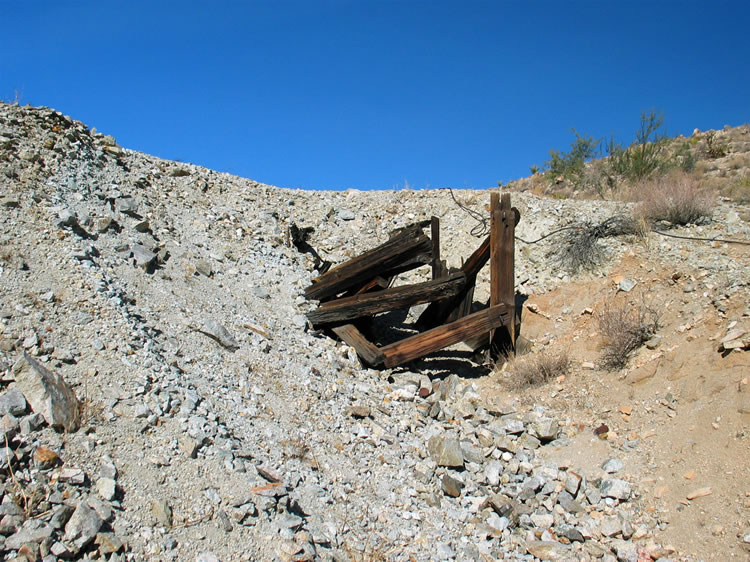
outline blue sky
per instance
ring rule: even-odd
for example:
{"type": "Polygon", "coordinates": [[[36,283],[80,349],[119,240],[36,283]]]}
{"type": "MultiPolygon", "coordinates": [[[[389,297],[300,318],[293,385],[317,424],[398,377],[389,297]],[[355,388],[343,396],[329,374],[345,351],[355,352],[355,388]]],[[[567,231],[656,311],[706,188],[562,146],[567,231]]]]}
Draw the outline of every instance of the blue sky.
{"type": "Polygon", "coordinates": [[[585,1],[545,2],[279,0],[259,2],[61,1],[1,1],[3,48],[0,64],[0,99],[50,106],[116,138],[121,145],[170,159],[178,159],[280,186],[319,189],[427,187],[484,188],[529,174],[529,165],[544,163],[550,148],[567,149],[573,137],[570,128],[598,137],[614,134],[623,142],[631,142],[642,109],[663,110],[670,135],[750,122],[750,2],[585,1]]]}

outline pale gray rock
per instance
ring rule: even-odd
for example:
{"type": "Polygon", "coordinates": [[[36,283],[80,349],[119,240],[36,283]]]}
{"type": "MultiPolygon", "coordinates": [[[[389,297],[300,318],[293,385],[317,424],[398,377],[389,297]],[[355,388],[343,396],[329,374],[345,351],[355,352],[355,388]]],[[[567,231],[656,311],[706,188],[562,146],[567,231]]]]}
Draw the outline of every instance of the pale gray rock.
{"type": "Polygon", "coordinates": [[[212,319],[206,319],[203,322],[201,331],[216,341],[221,345],[231,351],[237,351],[240,346],[234,338],[224,326],[212,319]]]}
{"type": "Polygon", "coordinates": [[[502,469],[501,463],[497,460],[493,459],[487,463],[485,467],[484,474],[486,480],[489,485],[494,486],[498,485],[500,481],[500,476],[502,469]]]}
{"type": "Polygon", "coordinates": [[[602,535],[606,537],[612,537],[621,533],[622,531],[622,526],[619,518],[615,516],[606,517],[601,520],[599,524],[599,529],[602,535]]]}
{"type": "Polygon", "coordinates": [[[496,531],[501,532],[508,528],[510,524],[510,520],[506,517],[500,517],[497,513],[493,512],[488,515],[486,521],[487,525],[496,531]]]}
{"type": "Polygon", "coordinates": [[[52,516],[48,523],[54,530],[62,529],[68,521],[75,510],[75,507],[65,504],[57,505],[53,510],[52,516]]]}
{"type": "Polygon", "coordinates": [[[166,500],[161,499],[151,501],[151,510],[153,516],[159,524],[165,527],[170,527],[172,524],[172,510],[166,500]]]}
{"type": "Polygon", "coordinates": [[[546,561],[567,560],[570,555],[570,548],[567,546],[555,541],[527,541],[526,546],[527,552],[540,560],[546,561]]]}
{"type": "Polygon", "coordinates": [[[631,488],[629,483],[620,479],[610,478],[602,481],[600,488],[602,496],[609,497],[621,500],[628,500],[631,494],[631,488]]]}
{"type": "Polygon", "coordinates": [[[551,441],[557,438],[559,427],[558,421],[554,419],[542,419],[531,424],[531,428],[538,439],[543,442],[551,441]]]}
{"type": "Polygon", "coordinates": [[[139,207],[138,203],[135,198],[129,197],[122,197],[115,200],[115,208],[120,212],[126,214],[132,215],[136,215],[139,207]]]}
{"type": "Polygon", "coordinates": [[[205,259],[200,259],[196,261],[195,266],[197,272],[206,277],[212,277],[214,272],[210,261],[205,259]]]}
{"type": "Polygon", "coordinates": [[[78,427],[80,419],[80,404],[73,390],[64,380],[61,376],[53,373],[32,357],[25,353],[13,366],[12,374],[16,381],[17,386],[23,394],[34,412],[41,414],[50,426],[62,428],[67,431],[75,431],[78,427]]]}
{"type": "Polygon", "coordinates": [[[152,251],[142,244],[133,244],[130,249],[132,257],[135,261],[135,265],[146,271],[150,270],[156,263],[157,258],[157,254],[152,251]]]}
{"type": "Polygon", "coordinates": [[[533,524],[537,527],[543,529],[547,529],[551,528],[554,523],[554,517],[551,513],[541,512],[538,512],[531,514],[530,518],[533,524]]]}
{"type": "Polygon", "coordinates": [[[428,440],[428,450],[431,457],[436,462],[438,466],[449,467],[462,467],[464,464],[464,458],[462,449],[458,439],[444,435],[435,435],[428,440]]]}
{"type": "Polygon", "coordinates": [[[113,517],[113,512],[112,508],[109,503],[94,495],[89,495],[86,501],[89,506],[96,511],[96,512],[103,521],[110,521],[113,517]]]}
{"type": "Polygon", "coordinates": [[[525,430],[525,425],[522,420],[516,419],[506,419],[505,421],[504,428],[505,432],[511,434],[522,434],[525,430]]]}
{"type": "Polygon", "coordinates": [[[636,281],[630,278],[626,278],[621,280],[618,284],[618,290],[628,293],[637,285],[636,281]]]}
{"type": "Polygon", "coordinates": [[[10,414],[14,416],[19,416],[25,413],[27,406],[27,404],[22,392],[14,388],[0,396],[0,415],[10,414]]]}
{"type": "Polygon", "coordinates": [[[115,498],[116,492],[116,483],[114,479],[108,478],[101,478],[96,482],[96,486],[97,492],[101,498],[107,501],[110,501],[115,498]]]}
{"type": "Polygon", "coordinates": [[[575,527],[571,525],[564,524],[557,527],[557,534],[562,536],[566,538],[572,542],[584,542],[584,538],[582,532],[575,527]]]}
{"type": "Polygon", "coordinates": [[[557,501],[562,508],[566,511],[570,513],[577,514],[586,512],[581,504],[575,500],[571,494],[565,490],[562,490],[558,496],[557,501]]]}
{"type": "Polygon", "coordinates": [[[105,555],[115,553],[123,550],[125,544],[123,540],[115,534],[110,532],[106,532],[104,533],[98,533],[95,538],[95,543],[99,548],[99,552],[105,555]]]}
{"type": "Polygon", "coordinates": [[[582,480],[582,476],[576,472],[572,471],[568,471],[565,478],[564,487],[567,492],[573,497],[577,496],[582,480]]]}
{"type": "Polygon", "coordinates": [[[17,550],[27,543],[39,543],[52,536],[54,530],[50,525],[40,520],[28,519],[18,531],[5,539],[4,548],[10,550],[17,550]]]}
{"type": "Polygon", "coordinates": [[[421,482],[426,484],[431,480],[434,474],[437,464],[434,460],[427,458],[420,461],[415,465],[414,470],[416,478],[421,482]]]}
{"type": "Polygon", "coordinates": [[[103,521],[96,511],[90,507],[85,501],[81,501],[65,526],[65,532],[64,539],[67,544],[71,545],[78,551],[82,549],[92,541],[103,525],[103,521]]]}
{"type": "Polygon", "coordinates": [[[533,450],[538,449],[541,445],[541,441],[528,433],[524,433],[517,439],[517,444],[520,448],[533,450]]]}
{"type": "Polygon", "coordinates": [[[462,442],[461,445],[462,454],[465,461],[480,464],[484,463],[484,456],[480,448],[468,442],[462,442]]]}
{"type": "Polygon", "coordinates": [[[441,487],[444,493],[449,496],[454,497],[459,497],[461,494],[461,492],[465,485],[459,478],[455,477],[450,474],[444,474],[441,480],[441,487]]]}
{"type": "Polygon", "coordinates": [[[620,459],[614,458],[610,458],[602,464],[602,469],[609,474],[613,474],[619,472],[623,468],[624,464],[620,459]]]}

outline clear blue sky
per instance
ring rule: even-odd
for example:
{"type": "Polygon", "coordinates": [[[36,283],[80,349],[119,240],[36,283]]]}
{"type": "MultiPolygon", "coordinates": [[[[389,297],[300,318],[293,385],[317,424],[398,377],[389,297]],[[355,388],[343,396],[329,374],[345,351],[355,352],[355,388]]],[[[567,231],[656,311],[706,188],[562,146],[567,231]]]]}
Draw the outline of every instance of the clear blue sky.
{"type": "Polygon", "coordinates": [[[50,106],[116,138],[120,145],[171,159],[179,159],[281,186],[325,189],[423,187],[485,188],[529,174],[529,165],[546,161],[550,148],[567,149],[573,137],[570,128],[598,137],[614,133],[621,141],[631,141],[642,109],[662,109],[670,135],[750,122],[750,1],[566,1],[544,2],[279,0],[258,2],[62,1],[0,0],[2,51],[0,58],[0,99],[13,100],[17,91],[23,104],[50,106]]]}

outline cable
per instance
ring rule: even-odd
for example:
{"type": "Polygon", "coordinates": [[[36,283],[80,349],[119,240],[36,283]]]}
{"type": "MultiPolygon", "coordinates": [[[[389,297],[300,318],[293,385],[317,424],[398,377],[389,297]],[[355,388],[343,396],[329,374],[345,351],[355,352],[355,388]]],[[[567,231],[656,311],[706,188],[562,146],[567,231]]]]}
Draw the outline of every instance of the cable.
{"type": "MultiPolygon", "coordinates": [[[[489,230],[488,219],[478,212],[469,208],[460,202],[455,196],[451,187],[441,188],[448,189],[452,199],[456,205],[472,217],[477,223],[470,231],[471,235],[478,238],[485,236],[489,230]]],[[[703,241],[713,242],[714,241],[737,244],[750,245],[750,241],[744,240],[735,240],[718,238],[692,237],[670,234],[660,230],[652,229],[652,231],[663,236],[686,240],[703,241]]],[[[535,244],[549,237],[564,231],[584,228],[584,225],[576,225],[559,228],[533,241],[527,241],[516,235],[515,239],[528,245],[535,244]]],[[[599,226],[606,227],[606,223],[616,217],[612,217],[599,226]]]]}
{"type": "Polygon", "coordinates": [[[515,239],[519,241],[529,245],[537,243],[553,235],[563,231],[577,229],[582,228],[579,226],[567,226],[553,231],[547,234],[536,240],[531,241],[527,241],[518,236],[515,236],[515,239]]]}
{"type": "Polygon", "coordinates": [[[750,241],[744,240],[738,240],[724,239],[716,237],[711,238],[699,237],[690,237],[667,233],[663,231],[652,229],[652,231],[663,236],[668,237],[680,239],[700,241],[707,241],[711,242],[714,241],[746,245],[750,245],[750,241]]]}
{"type": "Polygon", "coordinates": [[[447,187],[442,189],[448,189],[452,198],[456,205],[472,217],[478,224],[473,227],[470,231],[470,234],[475,237],[480,238],[486,235],[489,232],[488,219],[480,213],[469,208],[459,202],[455,196],[451,187],[447,187]]]}

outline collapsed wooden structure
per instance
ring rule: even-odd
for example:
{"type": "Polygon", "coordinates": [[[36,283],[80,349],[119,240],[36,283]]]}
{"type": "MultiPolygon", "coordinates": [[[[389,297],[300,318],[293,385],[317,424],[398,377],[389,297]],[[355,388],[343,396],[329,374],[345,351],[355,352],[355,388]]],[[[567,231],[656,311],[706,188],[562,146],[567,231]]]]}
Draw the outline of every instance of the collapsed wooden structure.
{"type": "Polygon", "coordinates": [[[497,342],[501,330],[513,346],[517,322],[515,306],[514,269],[515,227],[521,217],[516,208],[511,208],[510,194],[491,193],[490,233],[475,252],[457,269],[448,269],[440,254],[440,225],[437,217],[411,225],[393,233],[388,241],[328,271],[316,279],[305,291],[306,298],[320,301],[320,305],[306,316],[313,326],[329,329],[345,342],[353,347],[364,362],[374,367],[395,367],[463,341],[471,344],[474,349],[497,342]],[[357,324],[362,320],[381,313],[408,308],[429,303],[414,325],[419,333],[380,347],[368,340],[357,324]],[[472,313],[473,296],[478,273],[489,260],[490,264],[490,297],[487,308],[472,313]],[[391,287],[392,280],[398,275],[424,265],[431,265],[432,279],[423,283],[391,287]],[[427,226],[431,227],[431,238],[422,232],[427,226]]]}

